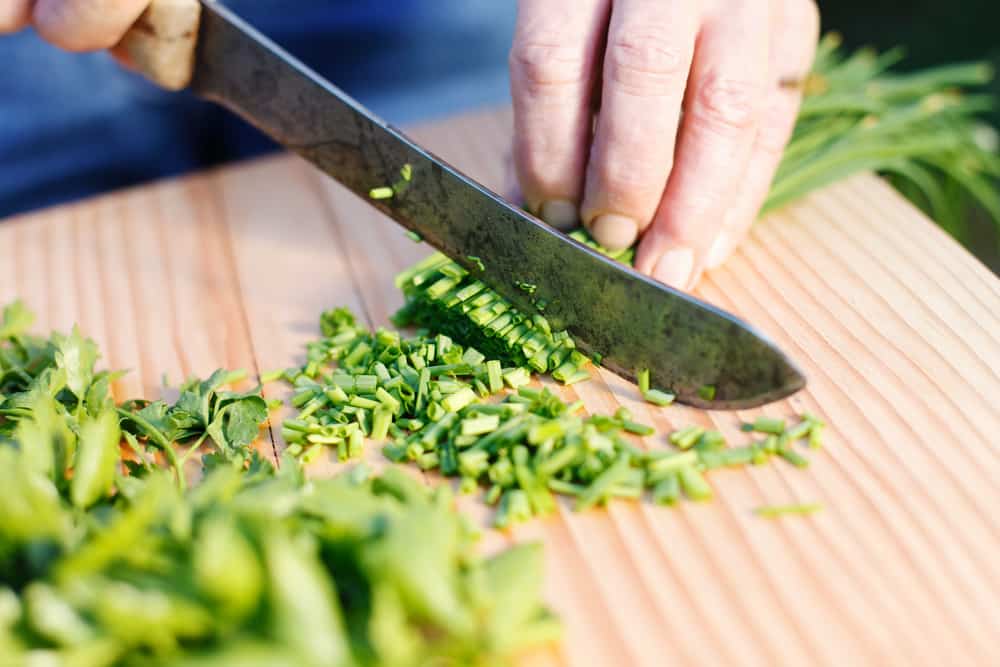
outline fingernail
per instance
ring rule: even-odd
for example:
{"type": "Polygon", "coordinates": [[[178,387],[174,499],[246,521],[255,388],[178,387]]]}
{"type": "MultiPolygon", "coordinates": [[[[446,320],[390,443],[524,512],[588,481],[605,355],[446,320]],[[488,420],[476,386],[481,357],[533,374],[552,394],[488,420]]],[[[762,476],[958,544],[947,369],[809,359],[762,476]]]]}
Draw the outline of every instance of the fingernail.
{"type": "Polygon", "coordinates": [[[632,218],[615,214],[601,214],[590,223],[590,231],[595,240],[601,245],[610,250],[620,250],[630,247],[636,240],[638,233],[638,225],[632,218]]]}
{"type": "Polygon", "coordinates": [[[571,229],[579,224],[579,217],[577,208],[575,204],[567,200],[557,200],[544,201],[539,209],[539,217],[552,226],[561,230],[566,230],[571,229]]]}
{"type": "Polygon", "coordinates": [[[708,252],[706,262],[706,267],[710,269],[716,268],[725,262],[730,253],[730,242],[729,237],[725,234],[721,234],[715,241],[708,252]]]}
{"type": "Polygon", "coordinates": [[[694,267],[694,251],[688,248],[674,248],[664,253],[657,263],[653,272],[654,277],[658,280],[677,289],[686,289],[690,280],[694,267]]]}

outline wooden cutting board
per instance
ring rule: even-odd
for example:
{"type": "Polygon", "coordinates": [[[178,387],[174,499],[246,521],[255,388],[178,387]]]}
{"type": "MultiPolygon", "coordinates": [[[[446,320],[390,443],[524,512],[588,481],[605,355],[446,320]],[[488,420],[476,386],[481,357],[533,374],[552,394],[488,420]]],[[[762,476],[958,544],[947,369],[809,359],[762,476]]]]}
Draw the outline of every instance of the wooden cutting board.
{"type": "MultiPolygon", "coordinates": [[[[529,657],[530,664],[613,665],[917,665],[1000,664],[1000,281],[876,177],[865,175],[841,183],[761,221],[737,257],[702,281],[698,296],[738,314],[769,334],[803,366],[810,379],[807,391],[758,411],[713,414],[682,408],[655,409],[638,400],[635,388],[609,373],[562,392],[604,413],[624,405],[661,432],[647,444],[662,447],[663,433],[680,424],[712,425],[740,443],[739,422],[761,414],[785,416],[809,409],[829,422],[825,450],[811,454],[811,468],[798,470],[783,463],[711,473],[716,500],[669,509],[628,501],[578,515],[562,504],[556,516],[485,537],[486,547],[539,538],[547,545],[547,596],[566,622],[563,646],[529,657]],[[815,516],[764,520],[751,512],[760,505],[819,501],[826,509],[815,516]]],[[[40,313],[40,330],[78,325],[99,343],[112,367],[133,369],[115,388],[117,397],[158,396],[164,373],[174,382],[221,366],[256,371],[299,363],[303,343],[315,335],[320,310],[346,304],[373,325],[382,325],[401,302],[392,275],[430,250],[293,156],[279,156],[146,186],[0,223],[0,304],[20,296],[40,313]]],[[[499,111],[461,117],[413,131],[418,140],[497,189],[504,188],[503,161],[510,135],[510,113],[499,111]]],[[[485,521],[490,512],[471,497],[462,506],[485,521]]],[[[326,474],[333,464],[321,461],[314,474],[326,474]]],[[[262,445],[281,449],[280,439],[262,445]]]]}

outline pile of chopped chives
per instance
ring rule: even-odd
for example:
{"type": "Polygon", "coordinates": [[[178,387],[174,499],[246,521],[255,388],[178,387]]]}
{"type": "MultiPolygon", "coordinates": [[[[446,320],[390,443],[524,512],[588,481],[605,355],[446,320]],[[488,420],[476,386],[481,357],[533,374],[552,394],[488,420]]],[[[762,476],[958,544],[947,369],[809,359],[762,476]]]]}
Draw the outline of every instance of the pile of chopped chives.
{"type": "MultiPolygon", "coordinates": [[[[506,365],[525,368],[526,372],[551,373],[552,377],[563,384],[570,384],[591,378],[586,368],[592,361],[577,350],[574,341],[566,331],[552,331],[548,321],[540,314],[528,315],[517,310],[511,303],[443,254],[435,253],[397,276],[396,283],[406,296],[406,305],[393,317],[397,326],[424,326],[463,342],[506,365]]],[[[530,293],[534,291],[534,285],[522,283],[521,288],[530,293]]]]}
{"type": "MultiPolygon", "coordinates": [[[[648,498],[659,504],[675,504],[683,495],[692,500],[707,500],[714,495],[703,474],[715,468],[765,463],[775,455],[798,467],[808,463],[791,445],[806,438],[816,447],[823,423],[809,415],[788,430],[774,420],[753,422],[750,430],[761,432],[765,438],[744,447],[728,447],[721,433],[692,425],[669,434],[670,447],[650,450],[639,447],[632,436],[653,436],[654,428],[634,421],[628,410],[622,407],[613,415],[581,415],[582,402],[567,404],[547,389],[531,387],[532,369],[489,357],[477,348],[463,346],[446,334],[421,331],[408,337],[384,328],[373,332],[361,326],[346,308],[325,312],[321,318],[322,337],[308,344],[306,365],[277,374],[296,388],[291,401],[299,413],[283,423],[282,432],[290,453],[308,461],[332,447],[342,461],[360,456],[366,437],[383,442],[386,458],[461,479],[460,488],[468,493],[485,487],[487,502],[496,505],[495,524],[501,527],[555,510],[555,494],[575,497],[575,509],[586,509],[615,498],[648,498]]],[[[648,386],[643,388],[643,397],[657,399],[648,386]]]]}

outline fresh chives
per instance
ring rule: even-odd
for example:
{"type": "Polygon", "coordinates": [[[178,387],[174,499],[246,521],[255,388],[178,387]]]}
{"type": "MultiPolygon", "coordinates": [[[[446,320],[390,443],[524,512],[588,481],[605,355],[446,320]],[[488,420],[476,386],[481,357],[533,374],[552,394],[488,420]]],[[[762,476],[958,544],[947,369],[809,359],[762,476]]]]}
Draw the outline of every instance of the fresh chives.
{"type": "Polygon", "coordinates": [[[755,515],[765,518],[776,518],[793,515],[808,515],[816,513],[822,510],[823,506],[819,503],[806,503],[800,504],[773,506],[765,506],[759,507],[754,510],[755,515]]]}
{"type": "Polygon", "coordinates": [[[705,429],[696,425],[691,425],[671,433],[669,437],[669,441],[680,449],[688,449],[694,446],[703,434],[705,429]]]}
{"type": "Polygon", "coordinates": [[[674,505],[679,499],[681,491],[679,476],[676,472],[672,471],[665,475],[663,479],[654,486],[652,493],[653,502],[663,505],[674,505]]]}
{"type": "Polygon", "coordinates": [[[662,407],[670,405],[674,402],[675,398],[674,394],[655,389],[652,389],[645,392],[643,396],[646,402],[662,407]]]}
{"type": "Polygon", "coordinates": [[[749,426],[747,430],[762,433],[781,435],[785,432],[785,420],[776,418],[758,417],[749,426]]]}
{"type": "Polygon", "coordinates": [[[691,466],[680,468],[677,472],[679,479],[680,485],[684,492],[691,500],[700,501],[710,500],[713,495],[712,489],[698,470],[691,466]]]}
{"type": "MultiPolygon", "coordinates": [[[[620,406],[613,415],[585,415],[582,400],[567,404],[545,387],[530,385],[534,372],[547,368],[556,380],[570,382],[587,375],[588,359],[576,349],[568,335],[540,324],[538,318],[517,319],[508,303],[496,296],[480,299],[482,285],[464,284],[464,268],[444,262],[411,271],[409,281],[425,286],[442,302],[470,301],[470,312],[480,312],[481,327],[497,329],[493,337],[470,346],[465,335],[424,330],[409,338],[384,328],[372,333],[358,326],[347,311],[330,311],[321,318],[323,337],[309,344],[306,366],[281,372],[295,387],[299,414],[283,423],[282,433],[292,453],[314,457],[321,447],[335,447],[339,459],[360,457],[365,435],[384,442],[384,454],[392,461],[410,461],[422,469],[460,478],[463,493],[475,485],[488,486],[487,501],[500,504],[494,520],[499,527],[553,510],[552,492],[574,496],[579,510],[600,505],[614,498],[635,499],[650,491],[653,502],[672,505],[682,493],[693,500],[708,499],[713,493],[701,473],[720,467],[761,463],[776,453],[799,465],[805,460],[790,450],[791,436],[811,434],[818,420],[806,416],[790,430],[759,422],[770,432],[764,442],[730,449],[721,433],[694,425],[675,430],[668,439],[675,448],[647,451],[633,444],[628,435],[651,436],[655,428],[636,422],[628,409],[620,406]],[[521,363],[506,362],[492,354],[507,351],[512,344],[522,351],[521,363]],[[462,300],[453,298],[464,289],[462,300]],[[491,397],[506,393],[498,402],[491,397]]],[[[657,390],[642,386],[647,397],[657,402],[657,390]]],[[[636,374],[643,386],[647,381],[645,372],[636,374]]]]}

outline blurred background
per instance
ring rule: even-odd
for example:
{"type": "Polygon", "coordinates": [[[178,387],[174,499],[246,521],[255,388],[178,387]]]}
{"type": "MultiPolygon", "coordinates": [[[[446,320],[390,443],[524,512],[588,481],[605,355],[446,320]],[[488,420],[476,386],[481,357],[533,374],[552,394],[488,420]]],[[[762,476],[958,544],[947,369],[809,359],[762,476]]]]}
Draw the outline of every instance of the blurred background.
{"type": "MultiPolygon", "coordinates": [[[[70,55],[44,45],[31,31],[0,39],[0,165],[0,217],[226,161],[255,155],[273,148],[266,139],[227,112],[183,94],[168,94],[121,70],[106,54],[70,55]]],[[[228,5],[303,61],[394,124],[411,123],[487,105],[505,104],[509,99],[506,60],[514,25],[514,0],[295,0],[231,0],[228,5]]],[[[820,0],[824,31],[838,30],[849,48],[871,45],[881,50],[903,45],[907,55],[899,69],[915,69],[952,61],[989,60],[1000,70],[1000,39],[997,35],[1000,2],[987,0],[820,0]]],[[[988,217],[974,213],[960,240],[992,268],[1000,273],[1000,233],[988,217]]],[[[1000,127],[1000,108],[988,120],[1000,127]]],[[[1000,82],[994,80],[992,90],[1000,97],[1000,82]]]]}

